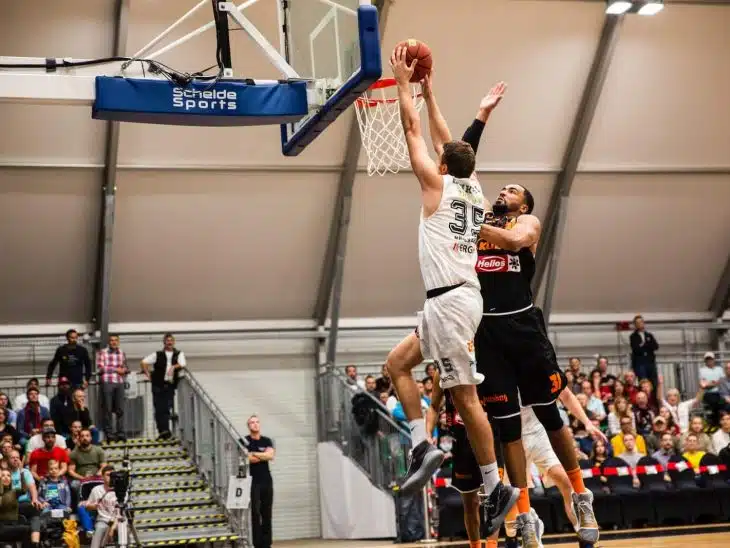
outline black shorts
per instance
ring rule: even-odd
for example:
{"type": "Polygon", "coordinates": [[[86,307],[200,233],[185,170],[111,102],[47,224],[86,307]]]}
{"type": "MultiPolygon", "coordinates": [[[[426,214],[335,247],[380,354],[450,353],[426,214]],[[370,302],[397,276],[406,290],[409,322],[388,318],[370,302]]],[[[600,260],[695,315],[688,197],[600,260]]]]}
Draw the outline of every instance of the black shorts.
{"type": "Polygon", "coordinates": [[[491,418],[505,418],[519,414],[521,406],[548,404],[556,400],[568,381],[558,365],[556,354],[547,334],[542,313],[539,308],[533,307],[525,311],[503,316],[484,315],[475,335],[475,350],[478,372],[485,376],[485,380],[478,387],[480,398],[486,404],[491,418]]]}
{"type": "Polygon", "coordinates": [[[454,488],[463,493],[472,492],[478,490],[481,486],[483,482],[481,472],[468,439],[466,431],[463,426],[459,426],[452,429],[453,443],[452,452],[452,479],[451,484],[454,488]]]}

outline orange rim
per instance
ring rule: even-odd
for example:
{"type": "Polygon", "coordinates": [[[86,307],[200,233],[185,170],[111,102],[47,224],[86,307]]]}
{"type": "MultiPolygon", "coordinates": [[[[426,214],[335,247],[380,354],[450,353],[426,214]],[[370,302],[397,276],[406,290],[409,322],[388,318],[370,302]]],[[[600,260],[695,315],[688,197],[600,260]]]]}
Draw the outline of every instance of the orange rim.
{"type": "MultiPolygon", "coordinates": [[[[356,106],[363,108],[368,108],[375,107],[382,104],[392,104],[398,102],[397,98],[382,99],[376,98],[367,98],[361,97],[356,100],[356,106]]],[[[385,78],[377,81],[368,88],[368,90],[387,89],[387,88],[396,86],[397,82],[394,78],[385,78]]],[[[422,97],[422,93],[419,92],[415,97],[422,97]]]]}

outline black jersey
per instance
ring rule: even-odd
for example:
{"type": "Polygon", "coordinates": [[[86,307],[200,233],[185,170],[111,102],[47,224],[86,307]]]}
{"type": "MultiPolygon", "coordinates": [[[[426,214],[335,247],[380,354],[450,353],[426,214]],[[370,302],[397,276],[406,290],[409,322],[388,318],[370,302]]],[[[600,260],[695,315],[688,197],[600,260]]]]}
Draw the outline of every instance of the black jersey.
{"type": "MultiPolygon", "coordinates": [[[[535,272],[535,258],[530,248],[523,248],[516,252],[501,249],[492,244],[479,239],[478,244],[478,256],[476,266],[483,299],[484,314],[496,314],[513,312],[523,310],[533,304],[533,297],[530,285],[535,272]]],[[[511,218],[503,228],[509,230],[516,224],[516,218],[511,218]]]]}

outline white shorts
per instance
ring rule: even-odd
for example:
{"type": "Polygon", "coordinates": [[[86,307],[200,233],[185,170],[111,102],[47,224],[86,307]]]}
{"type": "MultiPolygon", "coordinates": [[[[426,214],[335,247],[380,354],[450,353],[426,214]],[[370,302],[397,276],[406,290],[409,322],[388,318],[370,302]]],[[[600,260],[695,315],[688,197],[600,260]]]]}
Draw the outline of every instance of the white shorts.
{"type": "Polygon", "coordinates": [[[439,370],[441,388],[446,389],[460,385],[479,384],[484,380],[484,376],[476,372],[476,364],[473,338],[482,316],[483,302],[479,288],[468,285],[463,285],[436,297],[426,300],[423,311],[418,314],[418,331],[421,349],[424,359],[433,359],[439,370]]]}
{"type": "Polygon", "coordinates": [[[546,474],[549,469],[555,466],[560,466],[561,464],[552,447],[546,431],[542,427],[541,429],[523,434],[522,439],[526,460],[528,464],[533,463],[538,469],[543,480],[545,487],[551,487],[553,483],[546,474]]]}

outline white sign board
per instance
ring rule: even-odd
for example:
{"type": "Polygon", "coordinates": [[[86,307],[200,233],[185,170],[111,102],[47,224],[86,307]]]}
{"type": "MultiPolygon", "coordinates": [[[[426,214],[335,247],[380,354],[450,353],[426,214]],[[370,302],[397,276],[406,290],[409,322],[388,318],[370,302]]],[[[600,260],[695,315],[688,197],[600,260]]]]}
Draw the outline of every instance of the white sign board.
{"type": "Polygon", "coordinates": [[[236,476],[230,476],[226,507],[227,509],[231,510],[248,509],[250,504],[251,482],[251,477],[240,478],[236,476]]]}

